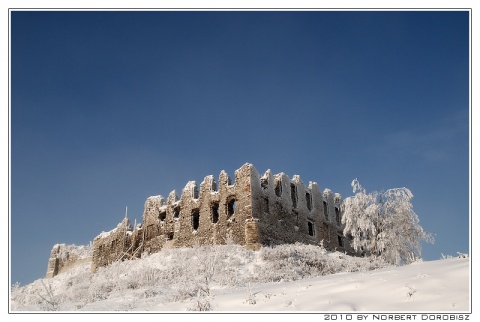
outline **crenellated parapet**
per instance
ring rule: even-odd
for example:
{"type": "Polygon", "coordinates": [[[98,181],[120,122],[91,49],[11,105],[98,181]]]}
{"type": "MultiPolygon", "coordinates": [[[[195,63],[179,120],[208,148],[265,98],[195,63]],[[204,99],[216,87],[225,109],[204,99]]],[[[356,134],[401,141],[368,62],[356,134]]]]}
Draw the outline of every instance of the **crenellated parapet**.
{"type": "Polygon", "coordinates": [[[340,208],[341,196],[337,194],[337,205],[331,192],[327,188],[323,193],[316,182],[309,182],[308,187],[303,183],[299,175],[294,175],[291,180],[284,172],[274,175],[268,169],[263,176],[255,175],[256,179],[252,183],[252,190],[256,191],[253,197],[252,204],[259,223],[261,234],[261,243],[266,245],[299,242],[311,244],[318,244],[322,243],[328,248],[343,248],[343,238],[341,224],[331,220],[337,208],[339,218],[341,218],[340,208]]]}
{"type": "Polygon", "coordinates": [[[112,232],[101,234],[95,238],[92,269],[126,258],[138,258],[143,254],[157,252],[164,248],[190,247],[199,244],[224,244],[228,241],[256,250],[265,245],[300,242],[308,244],[322,244],[328,248],[344,249],[341,223],[341,196],[327,189],[322,192],[316,182],[309,182],[307,187],[298,175],[294,175],[291,180],[285,173],[273,174],[269,169],[261,176],[253,165],[246,163],[234,173],[234,182],[225,171],[221,171],[217,182],[212,175],[206,176],[200,184],[192,180],[186,184],[179,197],[175,190],[170,192],[166,199],[160,195],[148,197],[145,202],[142,223],[133,228],[126,217],[112,232]]]}

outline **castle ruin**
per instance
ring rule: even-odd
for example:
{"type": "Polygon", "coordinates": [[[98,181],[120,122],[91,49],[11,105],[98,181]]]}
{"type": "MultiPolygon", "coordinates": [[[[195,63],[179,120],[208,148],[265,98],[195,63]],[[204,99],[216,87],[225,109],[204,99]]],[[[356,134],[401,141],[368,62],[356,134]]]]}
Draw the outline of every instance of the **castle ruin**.
{"type": "MultiPolygon", "coordinates": [[[[317,183],[311,181],[307,187],[296,174],[291,179],[283,173],[273,175],[269,169],[262,177],[252,164],[247,163],[235,172],[235,180],[233,185],[229,176],[222,170],[217,184],[213,176],[207,176],[200,185],[193,181],[188,182],[179,198],[174,190],[165,198],[159,195],[147,197],[141,223],[133,227],[127,217],[123,219],[116,228],[108,232],[103,232],[93,240],[93,253],[91,259],[92,271],[120,260],[141,258],[142,254],[155,253],[164,248],[190,247],[196,245],[216,245],[232,242],[257,251],[262,245],[266,246],[297,242],[324,246],[328,249],[351,252],[349,244],[345,239],[341,222],[341,196],[327,189],[322,192],[317,183]]],[[[54,277],[59,270],[54,265],[62,265],[52,250],[47,277],[54,277]]]]}

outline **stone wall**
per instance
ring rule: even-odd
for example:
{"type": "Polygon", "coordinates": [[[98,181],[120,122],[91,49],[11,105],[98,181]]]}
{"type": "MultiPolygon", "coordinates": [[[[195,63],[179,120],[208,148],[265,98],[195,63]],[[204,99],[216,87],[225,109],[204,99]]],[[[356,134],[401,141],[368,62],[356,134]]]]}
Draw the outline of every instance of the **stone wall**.
{"type": "Polygon", "coordinates": [[[81,264],[90,262],[92,261],[91,250],[91,246],[81,246],[61,244],[57,244],[53,246],[51,251],[48,263],[46,278],[51,278],[61,273],[63,273],[81,264]]]}
{"type": "Polygon", "coordinates": [[[213,176],[207,176],[199,187],[195,181],[189,182],[183,190],[179,200],[174,190],[166,200],[161,196],[149,197],[146,202],[143,217],[143,229],[145,229],[144,248],[146,252],[154,252],[164,247],[189,247],[195,244],[225,244],[228,238],[235,243],[245,245],[245,219],[251,218],[250,193],[250,183],[246,174],[250,170],[243,167],[235,172],[235,184],[232,184],[230,179],[224,171],[220,174],[218,186],[213,176]]]}
{"type": "Polygon", "coordinates": [[[132,247],[132,227],[130,221],[126,218],[116,226],[117,227],[109,232],[103,232],[93,240],[93,244],[92,267],[92,271],[95,272],[98,267],[107,265],[119,260],[132,257],[133,252],[130,251],[132,247]]]}
{"type": "Polygon", "coordinates": [[[343,240],[340,206],[342,201],[339,193],[334,196],[328,188],[322,193],[317,183],[311,182],[306,187],[297,174],[291,180],[283,173],[273,175],[269,169],[261,178],[256,170],[253,174],[252,187],[252,207],[260,229],[261,245],[273,245],[299,242],[307,244],[322,244],[329,249],[345,250],[343,240]]]}
{"type": "Polygon", "coordinates": [[[328,249],[349,251],[342,246],[343,242],[340,206],[342,201],[341,196],[325,189],[322,193],[317,183],[311,182],[306,187],[297,174],[291,179],[283,173],[273,175],[269,169],[261,178],[253,165],[247,163],[235,172],[234,183],[224,171],[220,172],[218,184],[212,176],[207,176],[200,185],[193,181],[187,183],[179,198],[176,191],[172,191],[166,199],[160,195],[147,198],[141,224],[133,229],[127,217],[112,231],[101,234],[94,239],[93,248],[92,270],[126,258],[137,258],[144,254],[157,252],[164,248],[188,247],[207,244],[214,245],[232,242],[257,251],[263,245],[273,245],[298,242],[309,244],[323,245],[328,249]]]}

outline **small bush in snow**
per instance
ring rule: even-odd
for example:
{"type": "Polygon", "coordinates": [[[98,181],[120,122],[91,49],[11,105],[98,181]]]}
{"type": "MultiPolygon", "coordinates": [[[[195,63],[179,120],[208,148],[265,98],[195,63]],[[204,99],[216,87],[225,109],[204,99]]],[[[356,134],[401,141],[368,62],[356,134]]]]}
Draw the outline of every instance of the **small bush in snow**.
{"type": "Polygon", "coordinates": [[[454,257],[450,255],[447,255],[441,254],[441,259],[445,259],[460,258],[468,258],[469,256],[468,254],[457,252],[458,256],[454,257]]]}

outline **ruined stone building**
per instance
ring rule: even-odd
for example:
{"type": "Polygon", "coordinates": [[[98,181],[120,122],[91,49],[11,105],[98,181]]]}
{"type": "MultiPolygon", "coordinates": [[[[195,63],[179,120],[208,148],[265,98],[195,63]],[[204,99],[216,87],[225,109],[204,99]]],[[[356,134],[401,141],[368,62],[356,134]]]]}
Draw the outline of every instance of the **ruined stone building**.
{"type": "Polygon", "coordinates": [[[85,246],[81,246],[61,244],[57,244],[53,246],[48,263],[46,278],[50,278],[67,271],[75,267],[80,264],[85,263],[91,262],[92,258],[92,245],[85,246]]]}
{"type": "MultiPolygon", "coordinates": [[[[157,252],[164,248],[190,247],[196,245],[215,245],[230,242],[242,245],[249,249],[258,250],[263,245],[275,245],[287,243],[323,244],[327,249],[336,249],[340,251],[351,251],[345,239],[341,222],[341,196],[327,189],[322,192],[316,182],[311,182],[306,187],[297,174],[291,179],[283,173],[273,175],[269,169],[262,177],[252,164],[247,163],[235,172],[234,184],[228,175],[222,170],[217,183],[213,176],[207,176],[200,185],[193,181],[188,182],[179,197],[174,190],[165,198],[159,195],[146,198],[142,222],[134,228],[126,217],[116,228],[109,232],[103,232],[93,240],[92,271],[119,260],[138,258],[143,254],[157,252]]],[[[50,262],[56,257],[52,250],[50,262]]],[[[54,272],[55,268],[49,266],[49,271],[54,272]]]]}

